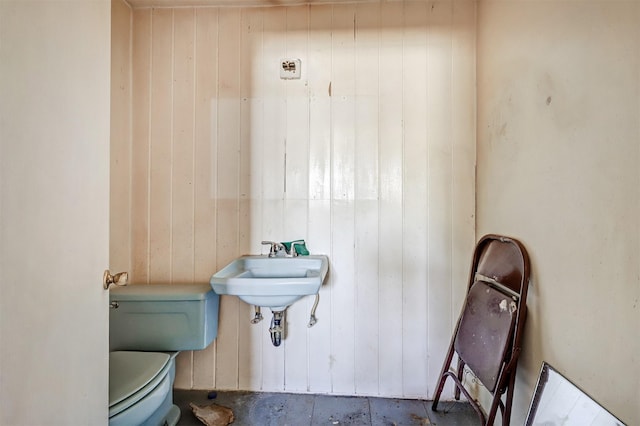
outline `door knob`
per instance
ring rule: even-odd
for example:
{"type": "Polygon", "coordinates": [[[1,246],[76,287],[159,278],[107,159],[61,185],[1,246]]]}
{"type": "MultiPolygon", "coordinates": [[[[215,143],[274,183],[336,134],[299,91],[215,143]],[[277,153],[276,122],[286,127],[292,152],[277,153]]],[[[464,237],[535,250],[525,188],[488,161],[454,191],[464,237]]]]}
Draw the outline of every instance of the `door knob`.
{"type": "Polygon", "coordinates": [[[128,272],[122,272],[112,275],[109,270],[105,270],[103,276],[103,287],[106,291],[110,288],[111,284],[115,284],[117,286],[123,286],[127,285],[128,277],[128,272]]]}

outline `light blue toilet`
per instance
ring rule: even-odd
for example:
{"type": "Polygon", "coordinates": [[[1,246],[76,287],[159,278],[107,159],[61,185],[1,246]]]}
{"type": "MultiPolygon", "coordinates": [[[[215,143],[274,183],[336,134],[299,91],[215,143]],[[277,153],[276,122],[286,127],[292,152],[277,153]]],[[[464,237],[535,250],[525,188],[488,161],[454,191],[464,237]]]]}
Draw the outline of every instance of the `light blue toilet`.
{"type": "Polygon", "coordinates": [[[172,390],[175,374],[175,358],[178,352],[184,350],[200,350],[205,348],[217,337],[219,302],[219,297],[208,284],[142,284],[111,288],[110,295],[109,420],[111,426],[125,426],[143,425],[147,426],[176,425],[180,417],[180,409],[173,404],[172,390]]]}

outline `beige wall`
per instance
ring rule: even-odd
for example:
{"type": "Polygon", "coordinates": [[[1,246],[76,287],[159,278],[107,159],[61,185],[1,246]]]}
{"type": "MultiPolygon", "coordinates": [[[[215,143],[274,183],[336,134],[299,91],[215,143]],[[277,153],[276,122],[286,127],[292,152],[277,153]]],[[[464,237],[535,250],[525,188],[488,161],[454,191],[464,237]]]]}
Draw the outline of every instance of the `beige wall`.
{"type": "Polygon", "coordinates": [[[513,424],[521,424],[542,360],[549,362],[629,424],[640,424],[640,227],[640,167],[640,3],[633,1],[482,1],[478,3],[478,126],[477,233],[498,232],[520,238],[529,249],[533,269],[525,347],[520,365],[513,424]]]}
{"type": "Polygon", "coordinates": [[[219,338],[208,350],[180,355],[176,385],[182,387],[419,397],[431,396],[461,299],[474,240],[475,78],[475,3],[466,1],[381,3],[264,8],[133,9],[131,192],[131,281],[208,282],[210,275],[240,254],[261,252],[260,240],[306,238],[310,251],[330,255],[331,275],[321,292],[317,326],[306,328],[312,297],[295,304],[288,310],[288,335],[282,346],[274,349],[267,333],[269,318],[258,325],[250,325],[251,307],[233,297],[222,297],[219,338]],[[287,56],[302,59],[302,80],[285,82],[278,77],[278,62],[287,56]]]}

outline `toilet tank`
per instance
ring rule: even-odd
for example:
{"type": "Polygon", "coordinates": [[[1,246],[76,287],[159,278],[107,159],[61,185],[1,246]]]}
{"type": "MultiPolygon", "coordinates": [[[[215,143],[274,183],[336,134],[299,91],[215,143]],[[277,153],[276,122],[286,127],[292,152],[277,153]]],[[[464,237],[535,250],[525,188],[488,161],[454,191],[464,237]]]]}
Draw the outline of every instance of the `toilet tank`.
{"type": "Polygon", "coordinates": [[[206,348],[217,336],[219,303],[219,296],[214,293],[209,283],[204,284],[131,284],[127,286],[110,289],[109,332],[110,339],[109,346],[110,350],[166,351],[199,350],[206,348]]]}

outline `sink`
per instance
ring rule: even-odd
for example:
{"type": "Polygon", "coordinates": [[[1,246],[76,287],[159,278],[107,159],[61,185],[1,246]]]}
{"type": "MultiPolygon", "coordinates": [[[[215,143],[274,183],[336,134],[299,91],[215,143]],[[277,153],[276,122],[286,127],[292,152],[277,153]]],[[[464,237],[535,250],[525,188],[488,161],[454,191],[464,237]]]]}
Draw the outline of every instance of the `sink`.
{"type": "Polygon", "coordinates": [[[315,255],[292,257],[272,257],[253,255],[246,255],[234,260],[211,277],[210,284],[216,293],[222,295],[235,295],[245,302],[252,305],[269,308],[274,312],[281,311],[304,296],[317,294],[328,272],[328,257],[323,255],[315,255]]]}

